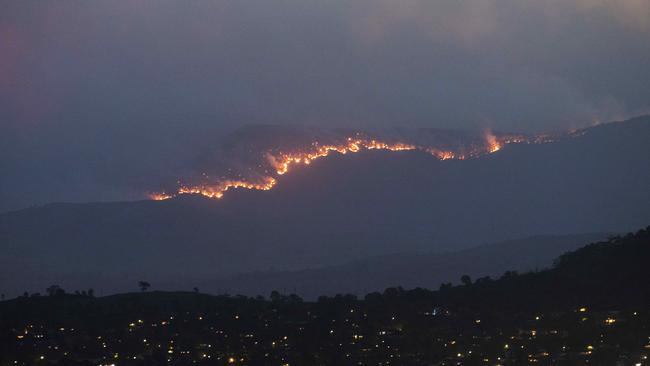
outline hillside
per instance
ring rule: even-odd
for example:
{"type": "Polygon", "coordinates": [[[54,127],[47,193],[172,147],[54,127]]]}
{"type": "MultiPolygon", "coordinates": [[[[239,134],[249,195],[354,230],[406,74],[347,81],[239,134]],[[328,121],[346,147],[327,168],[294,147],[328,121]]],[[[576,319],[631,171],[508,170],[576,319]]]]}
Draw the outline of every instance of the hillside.
{"type": "MultiPolygon", "coordinates": [[[[462,275],[468,274],[473,278],[487,276],[498,277],[508,270],[514,270],[522,272],[550,267],[557,256],[590,243],[606,239],[611,234],[583,234],[581,235],[549,236],[540,236],[491,244],[457,251],[434,253],[399,253],[365,258],[337,266],[293,271],[271,271],[255,272],[222,278],[198,279],[194,283],[200,288],[209,292],[218,292],[230,291],[247,295],[267,294],[274,290],[296,293],[307,299],[314,299],[320,295],[333,295],[339,293],[349,293],[360,295],[398,285],[407,288],[437,288],[441,283],[449,281],[458,282],[462,275]]],[[[168,283],[162,288],[184,288],[182,282],[188,279],[180,279],[175,282],[168,283]]]]}
{"type": "MultiPolygon", "coordinates": [[[[636,232],[585,245],[556,257],[552,266],[546,269],[520,273],[512,268],[500,276],[479,278],[463,284],[452,284],[456,279],[450,278],[437,289],[416,288],[406,291],[401,286],[389,287],[382,291],[368,293],[358,301],[401,301],[414,305],[423,302],[453,309],[472,309],[483,312],[509,312],[510,308],[525,312],[558,308],[573,308],[579,305],[594,307],[600,310],[613,309],[626,309],[648,306],[650,302],[650,289],[647,285],[650,268],[646,265],[650,258],[650,226],[636,232]],[[544,294],[543,299],[534,294],[544,294]]],[[[211,295],[195,292],[155,292],[128,293],[99,297],[94,297],[66,294],[47,296],[18,297],[0,302],[0,325],[6,325],[27,316],[42,319],[55,318],[57,312],[68,317],[89,315],[72,308],[81,305],[96,307],[95,311],[134,312],[129,316],[166,311],[193,311],[222,303],[252,302],[263,303],[266,297],[248,297],[240,295],[211,295]],[[44,307],[60,307],[52,313],[44,311],[44,307]]],[[[343,293],[331,297],[323,296],[317,302],[357,300],[356,296],[343,293]]],[[[282,303],[295,298],[279,294],[282,303]]],[[[313,304],[312,300],[304,304],[313,304]]]]}
{"type": "Polygon", "coordinates": [[[553,268],[541,271],[519,274],[511,272],[505,274],[496,281],[484,279],[468,286],[460,286],[439,291],[437,295],[448,306],[459,306],[486,311],[514,311],[521,309],[545,311],[585,306],[601,309],[620,309],[647,308],[650,303],[650,289],[647,285],[647,279],[650,275],[650,270],[647,264],[650,257],[650,226],[635,233],[588,245],[577,250],[563,254],[555,262],[553,268]]]}
{"type": "Polygon", "coordinates": [[[522,274],[509,271],[498,279],[483,278],[456,286],[442,286],[438,292],[419,288],[408,291],[395,287],[366,295],[361,301],[350,295],[319,298],[317,302],[304,302],[295,295],[272,294],[270,299],[182,292],[133,293],[102,297],[60,294],[43,297],[24,297],[0,302],[0,364],[52,364],[91,365],[102,359],[126,365],[247,364],[353,365],[358,364],[378,364],[387,360],[396,365],[441,365],[450,364],[481,365],[494,359],[504,365],[538,364],[547,366],[636,364],[648,358],[648,344],[650,292],[647,283],[650,254],[650,227],[636,233],[592,244],[560,256],[552,269],[522,274]]]}
{"type": "Polygon", "coordinates": [[[542,234],[554,235],[595,232],[625,232],[650,222],[650,143],[650,116],[589,128],[583,136],[548,144],[507,146],[495,154],[465,161],[439,161],[419,152],[364,152],[350,156],[333,156],[289,173],[273,190],[266,192],[236,191],[217,201],[188,196],[161,202],[152,201],[78,204],[58,203],[0,214],[0,287],[10,291],[35,290],[56,282],[66,287],[66,278],[88,279],[87,286],[99,287],[116,280],[131,283],[136,279],[146,279],[154,283],[168,276],[181,275],[186,278],[210,278],[214,276],[267,270],[290,271],[341,264],[369,257],[396,253],[418,253],[460,249],[487,243],[542,234]]]}

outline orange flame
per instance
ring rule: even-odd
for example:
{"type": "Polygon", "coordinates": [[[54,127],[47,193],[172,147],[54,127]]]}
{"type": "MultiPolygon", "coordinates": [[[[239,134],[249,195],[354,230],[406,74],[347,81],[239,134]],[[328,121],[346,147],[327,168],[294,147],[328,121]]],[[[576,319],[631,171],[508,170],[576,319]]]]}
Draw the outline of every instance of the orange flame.
{"type": "Polygon", "coordinates": [[[458,159],[462,159],[465,158],[461,155],[457,156],[454,152],[450,151],[442,150],[435,148],[425,148],[427,149],[423,150],[441,160],[458,159]]]}
{"type": "Polygon", "coordinates": [[[209,198],[214,198],[218,199],[223,197],[224,193],[229,190],[235,188],[243,188],[251,190],[259,190],[266,191],[271,189],[276,184],[276,180],[271,177],[265,177],[262,182],[254,183],[241,180],[227,180],[214,185],[194,186],[181,186],[175,195],[171,195],[163,193],[154,193],[150,195],[150,198],[154,200],[165,200],[181,194],[199,194],[209,198]]]}
{"type": "Polygon", "coordinates": [[[488,146],[488,151],[489,153],[493,153],[501,149],[502,147],[501,143],[498,141],[496,137],[491,131],[487,130],[484,135],[486,142],[488,146]]]}
{"type": "Polygon", "coordinates": [[[282,175],[288,172],[292,164],[309,164],[314,160],[319,158],[328,156],[332,152],[337,152],[341,154],[345,154],[349,152],[354,153],[358,152],[363,149],[372,150],[404,151],[409,150],[417,150],[416,146],[402,143],[390,144],[373,140],[368,141],[359,139],[348,138],[346,144],[340,145],[324,145],[320,146],[317,142],[313,143],[314,150],[307,152],[303,152],[288,154],[280,154],[280,156],[275,156],[269,153],[267,155],[267,159],[271,165],[275,168],[278,175],[282,175]]]}
{"type": "MultiPolygon", "coordinates": [[[[355,153],[365,150],[410,151],[415,150],[425,152],[441,160],[473,158],[499,151],[506,144],[532,143],[537,144],[552,142],[556,139],[548,135],[541,135],[530,137],[518,135],[506,135],[498,138],[489,129],[484,133],[485,146],[468,152],[462,153],[430,147],[425,147],[402,143],[388,143],[372,139],[370,140],[348,137],[345,143],[338,145],[321,145],[317,142],[312,143],[312,147],[308,151],[289,153],[266,153],[266,159],[273,168],[278,176],[286,174],[292,166],[300,164],[308,165],[314,160],[329,156],[333,151],[340,154],[355,153]]],[[[273,188],[278,181],[269,175],[256,182],[241,180],[226,180],[209,185],[193,186],[181,185],[175,194],[159,193],[153,193],[148,196],[153,200],[165,200],[183,194],[199,194],[206,197],[219,199],[230,189],[240,188],[267,191],[273,188]]]]}
{"type": "Polygon", "coordinates": [[[150,199],[159,201],[168,199],[174,197],[171,195],[169,195],[165,193],[152,193],[149,195],[150,199]]]}

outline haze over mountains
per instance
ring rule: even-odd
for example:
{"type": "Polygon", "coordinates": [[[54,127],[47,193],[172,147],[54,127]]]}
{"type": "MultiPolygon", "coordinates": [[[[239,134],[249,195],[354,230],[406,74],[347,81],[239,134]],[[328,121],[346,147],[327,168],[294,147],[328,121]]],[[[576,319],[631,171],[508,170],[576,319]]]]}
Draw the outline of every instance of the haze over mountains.
{"type": "MultiPolygon", "coordinates": [[[[322,295],[331,296],[342,293],[349,293],[361,296],[373,291],[382,291],[389,287],[413,288],[418,287],[435,289],[443,283],[458,283],[462,275],[470,275],[472,279],[489,276],[494,279],[500,276],[506,271],[527,271],[548,268],[558,256],[568,251],[574,250],[586,244],[603,240],[612,235],[604,233],[554,236],[539,236],[497,243],[451,252],[427,253],[398,253],[366,258],[349,262],[342,265],[294,271],[264,271],[207,280],[198,278],[194,283],[202,289],[211,292],[235,292],[248,295],[267,294],[274,290],[286,293],[296,293],[308,299],[315,299],[322,295]]],[[[170,279],[164,284],[171,288],[183,288],[183,279],[170,279]]]]}
{"type": "Polygon", "coordinates": [[[607,233],[633,231],[650,223],[650,116],[591,128],[582,136],[542,145],[509,145],[494,154],[462,161],[440,161],[418,151],[387,152],[369,151],[343,156],[337,154],[292,171],[270,191],[234,191],[218,201],[189,196],[158,202],[152,201],[74,204],[58,203],[0,214],[0,288],[8,291],[39,290],[54,282],[66,287],[65,278],[87,279],[89,287],[106,288],[102,282],[115,283],[114,278],[157,280],[171,277],[205,279],[254,271],[291,270],[340,265],[373,256],[460,249],[487,243],[542,234],[607,233]]]}

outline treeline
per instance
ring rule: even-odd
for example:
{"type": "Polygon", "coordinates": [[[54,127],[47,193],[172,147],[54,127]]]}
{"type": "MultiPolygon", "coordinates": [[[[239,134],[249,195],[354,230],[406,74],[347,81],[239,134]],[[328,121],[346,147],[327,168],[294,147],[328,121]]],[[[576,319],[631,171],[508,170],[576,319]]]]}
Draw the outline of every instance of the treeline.
{"type": "Polygon", "coordinates": [[[531,311],[549,311],[587,305],[598,308],[631,308],[650,305],[650,287],[647,282],[650,277],[650,226],[635,233],[613,237],[606,241],[591,244],[560,256],[550,269],[520,274],[514,271],[507,271],[498,279],[483,277],[474,281],[466,275],[461,278],[462,285],[454,286],[450,283],[442,284],[437,292],[423,289],[404,290],[398,287],[386,289],[383,293],[372,293],[365,296],[365,301],[372,302],[406,300],[411,302],[426,301],[446,308],[504,312],[525,309],[531,311]]]}
{"type": "Polygon", "coordinates": [[[47,289],[48,296],[20,298],[0,303],[0,323],[12,323],[21,319],[44,319],[76,318],[103,323],[112,319],[130,319],[141,314],[150,315],[189,311],[219,311],[225,309],[236,309],[242,312],[263,312],[273,308],[302,309],[313,307],[337,309],[351,304],[364,305],[369,307],[451,309],[455,311],[506,313],[521,311],[551,311],[586,306],[605,309],[618,309],[646,307],[650,304],[650,286],[646,283],[650,277],[650,227],[634,233],[610,238],[606,241],[592,244],[559,257],[552,268],[546,270],[521,274],[513,271],[508,271],[498,278],[483,277],[475,280],[466,275],[461,278],[461,285],[443,284],[436,290],[418,288],[407,290],[400,287],[387,288],[384,292],[369,293],[362,299],[350,294],[320,297],[316,302],[305,302],[297,295],[272,292],[270,298],[221,295],[215,296],[199,293],[198,289],[186,292],[145,292],[151,285],[143,281],[139,285],[143,293],[133,293],[95,298],[92,290],[69,294],[56,285],[47,289]]]}

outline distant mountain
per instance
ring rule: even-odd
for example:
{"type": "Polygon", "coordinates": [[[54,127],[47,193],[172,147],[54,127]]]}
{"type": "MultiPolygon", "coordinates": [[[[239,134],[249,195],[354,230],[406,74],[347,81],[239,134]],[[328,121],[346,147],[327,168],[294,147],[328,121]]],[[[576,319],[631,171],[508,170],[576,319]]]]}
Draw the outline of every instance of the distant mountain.
{"type": "Polygon", "coordinates": [[[76,204],[57,203],[8,213],[0,215],[0,290],[9,291],[40,288],[55,282],[68,287],[66,279],[85,279],[98,289],[120,277],[125,281],[146,279],[153,283],[163,278],[204,278],[256,271],[288,271],[337,265],[372,256],[460,249],[487,243],[542,234],[556,235],[574,233],[629,231],[650,223],[650,116],[609,124],[587,129],[582,136],[541,145],[509,145],[494,154],[464,161],[440,161],[425,153],[414,151],[391,152],[369,151],[343,156],[336,154],[286,174],[272,191],[235,191],[216,201],[190,196],[159,202],[150,201],[76,204]]]}
{"type": "MultiPolygon", "coordinates": [[[[184,166],[171,168],[166,182],[163,181],[149,188],[157,192],[177,192],[179,185],[196,186],[213,186],[221,181],[243,179],[253,183],[274,175],[277,167],[271,163],[286,154],[314,151],[315,146],[345,146],[350,138],[371,141],[380,141],[387,144],[408,144],[414,149],[425,151],[433,146],[440,151],[452,152],[458,155],[470,155],[486,149],[486,132],[503,140],[511,140],[514,135],[497,132],[487,131],[448,130],[425,128],[387,128],[368,130],[345,129],[341,128],[330,129],[292,125],[250,125],[239,128],[215,141],[209,149],[198,152],[195,158],[185,162],[184,166]]],[[[518,138],[527,138],[520,134],[518,138]]]]}
{"type": "MultiPolygon", "coordinates": [[[[551,267],[553,260],[563,253],[574,250],[589,243],[604,240],[613,234],[582,234],[580,235],[548,236],[539,236],[487,245],[453,252],[431,253],[400,253],[367,258],[336,266],[296,271],[270,271],[256,272],[216,279],[204,280],[196,280],[196,285],[208,292],[218,293],[223,291],[248,295],[266,295],[275,290],[287,293],[295,293],[308,299],[314,299],[320,295],[351,294],[362,295],[372,291],[379,291],[392,286],[401,286],[405,288],[421,287],[435,289],[442,283],[451,282],[458,282],[462,275],[468,274],[473,278],[488,276],[497,278],[509,269],[521,272],[551,267]]],[[[167,284],[171,288],[182,288],[184,279],[167,284]]]]}
{"type": "MultiPolygon", "coordinates": [[[[622,310],[645,310],[650,304],[650,289],[647,285],[650,269],[647,264],[650,259],[650,226],[635,232],[586,245],[555,258],[553,266],[544,270],[521,273],[510,270],[498,278],[482,278],[462,284],[444,286],[439,289],[418,288],[407,290],[397,286],[366,294],[362,297],[338,296],[320,299],[317,305],[332,311],[348,312],[351,304],[361,305],[369,309],[381,307],[390,314],[399,309],[414,314],[413,308],[428,311],[437,308],[458,314],[481,313],[485,315],[499,315],[503,320],[514,319],[513,315],[535,312],[542,313],[557,310],[569,313],[583,312],[591,317],[594,310],[616,313],[622,310]]],[[[170,313],[183,314],[187,312],[219,313],[223,311],[239,313],[252,310],[268,312],[267,305],[279,308],[312,307],[314,302],[293,301],[294,297],[282,295],[273,301],[237,296],[212,296],[194,291],[154,292],[135,292],[98,297],[60,293],[52,296],[39,296],[21,297],[0,302],[0,324],[6,327],[16,327],[28,321],[53,321],[57,325],[61,320],[84,319],[79,325],[92,321],[108,326],[113,317],[123,317],[122,323],[126,324],[133,319],[148,316],[165,319],[170,313]]]]}

